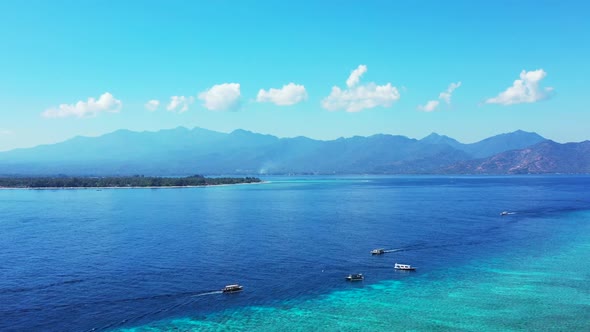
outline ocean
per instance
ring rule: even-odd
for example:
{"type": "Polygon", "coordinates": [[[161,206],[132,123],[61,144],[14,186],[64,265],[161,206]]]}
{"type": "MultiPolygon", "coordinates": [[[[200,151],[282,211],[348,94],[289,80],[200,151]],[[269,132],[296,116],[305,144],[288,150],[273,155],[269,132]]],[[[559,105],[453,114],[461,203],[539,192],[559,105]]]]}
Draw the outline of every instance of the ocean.
{"type": "Polygon", "coordinates": [[[557,175],[553,176],[433,176],[263,177],[263,184],[171,189],[0,190],[0,331],[452,331],[589,330],[590,319],[590,176],[557,175]],[[243,293],[220,294],[221,287],[235,282],[244,286],[243,293]],[[395,262],[416,265],[416,272],[393,270],[395,262]],[[344,277],[351,273],[363,273],[364,282],[347,282],[344,277]],[[369,252],[381,247],[392,251],[375,257],[369,252]]]}

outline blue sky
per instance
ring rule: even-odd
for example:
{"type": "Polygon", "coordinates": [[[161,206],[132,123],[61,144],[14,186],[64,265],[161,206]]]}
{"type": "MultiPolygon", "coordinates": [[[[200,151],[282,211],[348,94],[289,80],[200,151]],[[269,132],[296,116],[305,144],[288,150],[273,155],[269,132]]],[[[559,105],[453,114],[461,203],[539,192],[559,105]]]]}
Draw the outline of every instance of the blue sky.
{"type": "Polygon", "coordinates": [[[434,131],[471,143],[492,135],[521,129],[535,132],[560,142],[590,139],[590,115],[585,101],[590,72],[590,34],[589,5],[583,1],[448,1],[300,1],[296,2],[228,1],[13,1],[0,1],[0,150],[57,142],[79,135],[96,136],[119,129],[146,130],[195,126],[225,132],[240,128],[284,137],[305,136],[321,139],[385,133],[421,138],[434,131]]]}

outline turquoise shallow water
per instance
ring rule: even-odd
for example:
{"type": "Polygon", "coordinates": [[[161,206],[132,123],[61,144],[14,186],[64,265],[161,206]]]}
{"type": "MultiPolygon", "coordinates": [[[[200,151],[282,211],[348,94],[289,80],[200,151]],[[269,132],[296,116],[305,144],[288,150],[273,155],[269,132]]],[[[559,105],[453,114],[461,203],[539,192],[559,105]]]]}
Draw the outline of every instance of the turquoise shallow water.
{"type": "MultiPolygon", "coordinates": [[[[334,292],[313,299],[284,301],[268,306],[248,306],[193,318],[189,317],[163,321],[122,331],[286,331],[517,331],[528,330],[581,331],[590,328],[590,227],[590,211],[569,213],[559,217],[562,221],[551,238],[527,243],[482,259],[469,261],[463,264],[435,270],[418,276],[367,284],[355,289],[334,292]]],[[[529,227],[525,222],[522,227],[529,227]]]]}

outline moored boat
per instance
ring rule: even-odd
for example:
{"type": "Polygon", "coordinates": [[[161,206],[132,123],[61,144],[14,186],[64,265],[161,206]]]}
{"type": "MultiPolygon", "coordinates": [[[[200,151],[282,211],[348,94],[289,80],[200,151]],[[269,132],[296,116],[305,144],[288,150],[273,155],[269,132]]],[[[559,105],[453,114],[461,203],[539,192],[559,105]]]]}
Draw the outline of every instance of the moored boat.
{"type": "Polygon", "coordinates": [[[412,265],[405,264],[401,264],[395,263],[394,268],[394,269],[401,270],[412,271],[416,270],[416,268],[411,266],[412,265]]]}
{"type": "Polygon", "coordinates": [[[224,287],[221,291],[224,293],[229,293],[238,292],[243,290],[243,286],[236,284],[231,284],[233,285],[228,285],[224,287]]]}
{"type": "Polygon", "coordinates": [[[364,278],[362,274],[351,274],[346,277],[346,280],[351,281],[362,281],[364,278]]]}

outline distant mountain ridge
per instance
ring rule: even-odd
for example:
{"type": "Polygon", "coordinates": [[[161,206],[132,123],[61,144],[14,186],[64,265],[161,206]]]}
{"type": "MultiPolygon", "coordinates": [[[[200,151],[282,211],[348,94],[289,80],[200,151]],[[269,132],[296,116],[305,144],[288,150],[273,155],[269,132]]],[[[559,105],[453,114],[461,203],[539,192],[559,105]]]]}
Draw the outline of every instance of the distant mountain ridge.
{"type": "Polygon", "coordinates": [[[61,143],[14,150],[0,153],[0,174],[9,175],[130,175],[137,174],[167,176],[178,176],[196,174],[216,175],[227,174],[457,174],[478,174],[549,173],[563,172],[584,173],[590,172],[587,150],[588,142],[561,144],[550,141],[535,133],[520,131],[494,136],[475,143],[463,144],[450,137],[433,133],[419,140],[397,135],[378,134],[366,137],[357,136],[326,141],[316,140],[304,137],[284,138],[250,132],[245,130],[236,130],[228,134],[199,128],[190,129],[180,127],[156,132],[135,132],[127,130],[120,130],[97,137],[75,137],[61,143]],[[586,152],[586,157],[577,155],[586,152]]]}
{"type": "Polygon", "coordinates": [[[590,173],[590,141],[586,141],[578,143],[570,143],[560,144],[550,140],[546,140],[530,147],[522,149],[503,152],[487,158],[460,162],[450,166],[440,173],[463,174],[535,174],[554,173],[577,174],[585,174],[590,173]]]}

